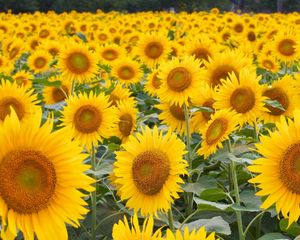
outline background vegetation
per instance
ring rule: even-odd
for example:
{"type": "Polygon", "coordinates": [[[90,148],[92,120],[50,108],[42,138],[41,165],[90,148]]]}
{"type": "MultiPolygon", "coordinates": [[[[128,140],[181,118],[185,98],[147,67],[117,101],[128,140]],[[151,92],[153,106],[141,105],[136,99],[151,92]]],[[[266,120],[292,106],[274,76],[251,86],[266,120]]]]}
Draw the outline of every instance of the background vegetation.
{"type": "Polygon", "coordinates": [[[10,9],[15,13],[41,11],[45,12],[46,11],[53,10],[60,13],[61,12],[76,10],[80,12],[87,11],[95,12],[98,8],[106,12],[115,10],[131,12],[153,10],[151,11],[168,10],[173,7],[177,11],[187,11],[208,10],[213,7],[217,7],[223,11],[230,11],[240,9],[243,11],[266,12],[284,11],[282,12],[300,11],[300,0],[213,0],[215,1],[209,0],[79,0],[81,1],[75,0],[0,0],[0,11],[7,11],[10,9]]]}

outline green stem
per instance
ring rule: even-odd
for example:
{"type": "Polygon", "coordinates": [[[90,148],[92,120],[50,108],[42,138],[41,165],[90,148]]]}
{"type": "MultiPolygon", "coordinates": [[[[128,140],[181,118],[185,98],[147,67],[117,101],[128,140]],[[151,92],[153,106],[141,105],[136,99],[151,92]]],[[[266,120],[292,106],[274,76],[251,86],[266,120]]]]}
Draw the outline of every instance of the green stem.
{"type": "Polygon", "coordinates": [[[175,230],[174,226],[174,222],[173,215],[171,207],[170,210],[168,212],[168,220],[170,229],[173,231],[175,230]]]}
{"type": "Polygon", "coordinates": [[[261,229],[261,225],[263,216],[265,212],[263,210],[263,214],[260,215],[257,223],[256,230],[256,238],[258,239],[260,237],[261,229]]]}
{"type": "MultiPolygon", "coordinates": [[[[241,206],[241,202],[240,199],[238,181],[236,171],[236,167],[235,162],[231,160],[231,164],[230,165],[232,178],[234,190],[236,202],[237,206],[241,206]]],[[[237,218],[238,229],[239,235],[239,239],[241,240],[245,240],[245,236],[243,230],[242,216],[240,211],[238,210],[235,211],[237,218]]],[[[228,140],[227,143],[228,150],[230,153],[232,152],[230,142],[230,140],[228,140]]]]}
{"type": "Polygon", "coordinates": [[[75,89],[75,80],[72,80],[71,87],[71,97],[74,93],[75,89]]]}
{"type": "Polygon", "coordinates": [[[181,229],[186,222],[188,222],[188,220],[189,220],[200,211],[198,209],[192,213],[186,218],[185,219],[180,225],[178,229],[178,230],[182,230],[181,229]]]}
{"type": "MultiPolygon", "coordinates": [[[[192,170],[192,163],[191,152],[190,133],[190,123],[189,112],[188,108],[186,104],[183,105],[184,109],[184,112],[186,128],[186,136],[187,158],[190,170],[192,170]]],[[[193,193],[189,193],[187,197],[187,206],[188,204],[187,210],[187,214],[190,215],[192,211],[193,205],[193,193]]],[[[192,177],[190,174],[188,177],[188,182],[191,183],[192,181],[192,177]]]]}
{"type": "Polygon", "coordinates": [[[247,226],[244,232],[244,236],[246,236],[247,233],[252,224],[261,216],[266,212],[263,211],[261,212],[255,216],[247,226]]]}
{"type": "Polygon", "coordinates": [[[258,131],[257,125],[255,122],[253,126],[254,130],[254,141],[257,142],[259,141],[258,136],[259,132],[258,131]]]}
{"type": "Polygon", "coordinates": [[[96,207],[97,201],[97,191],[96,180],[97,182],[96,175],[96,162],[95,151],[94,146],[92,146],[91,153],[91,162],[93,173],[94,171],[93,176],[95,181],[93,184],[95,190],[92,194],[91,204],[92,204],[91,208],[92,212],[92,240],[96,240],[97,219],[96,207]]]}

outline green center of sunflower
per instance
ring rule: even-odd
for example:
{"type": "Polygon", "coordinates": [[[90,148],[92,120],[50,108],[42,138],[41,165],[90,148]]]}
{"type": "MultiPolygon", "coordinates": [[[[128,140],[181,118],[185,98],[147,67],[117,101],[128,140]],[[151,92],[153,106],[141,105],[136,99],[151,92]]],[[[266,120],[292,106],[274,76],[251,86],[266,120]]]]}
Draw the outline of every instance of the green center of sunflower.
{"type": "Polygon", "coordinates": [[[9,109],[12,107],[16,113],[20,121],[22,119],[25,114],[25,110],[23,104],[17,99],[13,97],[5,97],[1,99],[0,100],[0,120],[4,121],[5,117],[10,114],[11,110],[9,109]]]}
{"type": "Polygon", "coordinates": [[[210,145],[214,144],[219,141],[219,139],[223,136],[227,129],[228,125],[228,124],[227,120],[222,118],[217,118],[219,119],[215,119],[209,126],[206,132],[206,141],[208,145],[210,145]]]}
{"type": "Polygon", "coordinates": [[[244,88],[237,88],[232,94],[230,98],[230,103],[233,109],[234,109],[239,113],[245,113],[251,110],[255,105],[255,95],[253,91],[250,88],[246,87],[244,88]]]}
{"type": "Polygon", "coordinates": [[[39,69],[43,68],[43,66],[44,68],[47,62],[45,58],[43,57],[37,57],[34,62],[34,66],[39,69]]]}
{"type": "Polygon", "coordinates": [[[290,145],[283,153],[281,157],[280,166],[279,164],[280,172],[279,170],[280,178],[286,188],[295,193],[300,194],[300,187],[299,189],[300,183],[300,143],[296,143],[291,145],[290,145]]]}
{"type": "Polygon", "coordinates": [[[90,62],[86,54],[79,52],[74,52],[69,55],[66,62],[67,64],[68,69],[72,72],[77,74],[81,74],[86,72],[89,70],[90,66],[90,62]]]}
{"type": "Polygon", "coordinates": [[[159,150],[150,150],[140,153],[134,160],[132,168],[133,179],[135,184],[139,191],[147,195],[154,195],[161,191],[164,184],[168,178],[170,169],[168,156],[163,152],[159,150]]]}
{"type": "Polygon", "coordinates": [[[228,74],[234,72],[236,76],[238,75],[237,71],[232,66],[228,65],[221,65],[214,69],[211,76],[211,78],[210,83],[213,88],[219,85],[221,85],[221,79],[227,80],[225,79],[230,76],[228,74]]]}
{"type": "Polygon", "coordinates": [[[100,126],[102,121],[102,117],[101,114],[97,108],[91,105],[84,105],[77,110],[74,116],[74,123],[75,127],[79,132],[84,133],[91,133],[97,131],[97,130],[100,126]]]}
{"type": "MultiPolygon", "coordinates": [[[[263,96],[265,96],[272,100],[276,100],[277,101],[282,105],[284,109],[288,109],[289,105],[289,99],[286,93],[282,91],[282,89],[275,87],[264,91],[263,96]]],[[[278,108],[273,107],[269,105],[265,105],[265,107],[269,110],[268,114],[276,116],[278,116],[286,112],[278,108]]]]}
{"type": "Polygon", "coordinates": [[[183,91],[189,87],[192,81],[191,73],[185,68],[183,67],[176,67],[170,71],[167,77],[167,83],[171,90],[178,92],[182,92],[183,91]]]}
{"type": "Polygon", "coordinates": [[[132,70],[132,67],[128,66],[123,66],[119,68],[118,71],[118,76],[120,79],[127,80],[131,79],[135,76],[135,72],[133,68],[132,70]]]}
{"type": "Polygon", "coordinates": [[[2,197],[9,209],[12,209],[16,212],[22,214],[28,214],[35,213],[47,207],[55,192],[56,180],[56,173],[52,162],[45,156],[41,152],[29,150],[16,150],[11,152],[10,152],[3,157],[0,162],[0,176],[2,180],[0,184],[0,193],[2,197]]]}
{"type": "Polygon", "coordinates": [[[115,50],[111,49],[108,49],[104,51],[102,55],[103,58],[109,61],[111,61],[115,60],[118,56],[118,54],[115,50]]]}
{"type": "Polygon", "coordinates": [[[119,119],[119,124],[118,122],[119,129],[123,136],[126,137],[130,135],[133,125],[133,120],[130,114],[126,113],[122,115],[121,116],[119,119]]]}
{"type": "Polygon", "coordinates": [[[278,51],[282,54],[286,56],[290,56],[294,54],[295,53],[295,49],[294,47],[296,44],[293,40],[289,39],[285,39],[281,41],[280,41],[278,45],[278,51]]]}
{"type": "Polygon", "coordinates": [[[169,108],[170,111],[173,117],[180,121],[185,121],[185,117],[184,113],[183,108],[177,105],[171,105],[169,108]]]}
{"type": "MultiPolygon", "coordinates": [[[[204,107],[208,107],[214,110],[213,105],[215,102],[215,100],[211,98],[210,98],[202,104],[204,107]]],[[[208,121],[211,119],[211,115],[215,112],[202,112],[202,114],[205,120],[208,121]]]]}
{"type": "Polygon", "coordinates": [[[157,42],[150,42],[150,44],[149,42],[145,48],[144,52],[146,56],[152,59],[156,59],[160,57],[162,55],[163,51],[163,45],[162,47],[161,43],[157,42]]]}

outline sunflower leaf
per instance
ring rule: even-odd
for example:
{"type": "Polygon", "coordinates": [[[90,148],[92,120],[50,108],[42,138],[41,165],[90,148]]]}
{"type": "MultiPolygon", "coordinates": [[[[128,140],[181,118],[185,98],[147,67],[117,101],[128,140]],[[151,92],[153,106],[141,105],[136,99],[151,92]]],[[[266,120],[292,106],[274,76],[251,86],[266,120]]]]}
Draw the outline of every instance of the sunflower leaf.
{"type": "Polygon", "coordinates": [[[212,109],[213,108],[202,106],[195,106],[191,111],[192,113],[197,112],[210,112],[211,113],[215,111],[212,109]]]}
{"type": "Polygon", "coordinates": [[[274,108],[281,109],[279,110],[286,111],[286,109],[276,100],[267,99],[263,101],[265,102],[265,103],[270,106],[274,108]]]}

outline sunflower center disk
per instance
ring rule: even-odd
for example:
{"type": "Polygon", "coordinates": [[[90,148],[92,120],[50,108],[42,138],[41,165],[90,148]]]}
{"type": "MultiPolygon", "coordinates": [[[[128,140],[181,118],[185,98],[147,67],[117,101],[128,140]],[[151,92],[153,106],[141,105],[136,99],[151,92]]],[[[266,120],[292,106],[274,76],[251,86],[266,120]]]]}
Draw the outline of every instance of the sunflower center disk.
{"type": "Polygon", "coordinates": [[[67,62],[67,67],[73,72],[79,74],[83,73],[87,71],[88,71],[90,64],[88,57],[85,54],[81,53],[73,53],[69,55],[67,62]]]}
{"type": "MultiPolygon", "coordinates": [[[[282,105],[284,109],[287,109],[289,105],[289,102],[288,97],[281,89],[277,88],[267,89],[263,94],[263,96],[265,96],[272,100],[276,100],[277,101],[282,105]]],[[[265,107],[271,112],[267,112],[272,115],[278,116],[284,113],[284,111],[278,108],[273,107],[269,105],[265,105],[265,107]]]]}
{"type": "Polygon", "coordinates": [[[132,172],[135,185],[141,192],[147,195],[153,195],[157,194],[161,190],[169,175],[170,168],[169,164],[169,160],[166,154],[158,150],[154,150],[150,151],[146,151],[138,155],[134,160],[132,168],[132,172]]]}
{"type": "Polygon", "coordinates": [[[207,61],[208,59],[209,56],[210,58],[210,54],[208,50],[203,48],[199,48],[195,49],[192,53],[192,55],[194,55],[196,59],[203,59],[207,61]]]}
{"type": "Polygon", "coordinates": [[[12,107],[15,111],[20,121],[22,119],[25,113],[25,110],[21,102],[16,99],[17,98],[11,97],[4,97],[4,98],[0,100],[0,118],[3,122],[5,118],[5,117],[10,114],[10,107],[12,107]]]}
{"type": "Polygon", "coordinates": [[[295,42],[293,40],[289,39],[284,39],[286,40],[282,40],[279,44],[278,47],[278,51],[282,54],[286,56],[290,56],[294,54],[295,52],[294,45],[295,47],[295,42]]]}
{"type": "Polygon", "coordinates": [[[10,50],[9,55],[10,60],[14,58],[15,58],[19,51],[19,49],[18,48],[14,48],[10,50]]]}
{"type": "Polygon", "coordinates": [[[274,65],[272,61],[268,60],[264,60],[262,63],[263,66],[268,69],[273,69],[274,65]]]}
{"type": "Polygon", "coordinates": [[[146,56],[147,56],[152,59],[156,59],[160,57],[163,52],[163,46],[158,42],[153,42],[149,43],[146,47],[144,52],[146,56]]]}
{"type": "Polygon", "coordinates": [[[46,64],[47,63],[45,59],[41,57],[38,57],[34,62],[34,66],[37,68],[43,68],[46,64]]]}
{"type": "Polygon", "coordinates": [[[177,105],[171,105],[169,108],[170,111],[173,117],[174,117],[178,120],[183,121],[185,120],[184,112],[182,108],[177,105]]]}
{"type": "Polygon", "coordinates": [[[119,119],[119,124],[118,122],[119,129],[122,134],[122,135],[126,137],[130,135],[133,125],[133,120],[130,114],[123,114],[119,119]]]}
{"type": "Polygon", "coordinates": [[[27,79],[25,77],[21,76],[19,78],[18,76],[15,80],[18,86],[20,86],[24,84],[26,84],[27,79]]]}
{"type": "Polygon", "coordinates": [[[95,107],[91,105],[87,105],[80,107],[76,112],[74,117],[74,121],[75,127],[79,132],[86,133],[91,133],[97,131],[102,121],[102,117],[98,109],[95,107]]]}
{"type": "Polygon", "coordinates": [[[236,76],[237,75],[238,75],[234,68],[231,66],[227,65],[223,65],[221,66],[220,66],[213,71],[211,79],[211,86],[214,87],[215,87],[221,84],[221,79],[227,80],[226,79],[229,75],[229,73],[234,72],[236,76]]]}
{"type": "Polygon", "coordinates": [[[134,75],[134,70],[129,66],[122,66],[118,71],[118,75],[121,79],[128,80],[133,78],[135,74],[134,75]]]}
{"type": "Polygon", "coordinates": [[[157,73],[155,74],[154,75],[152,79],[152,84],[155,89],[159,89],[161,85],[161,82],[159,78],[158,79],[158,74],[157,73]]]}
{"type": "Polygon", "coordinates": [[[112,49],[104,51],[102,56],[107,60],[111,61],[116,59],[118,56],[118,54],[113,50],[112,49]]]}
{"type": "Polygon", "coordinates": [[[300,187],[299,189],[300,183],[300,143],[296,143],[288,147],[282,155],[280,163],[280,178],[285,186],[286,187],[291,191],[295,193],[300,194],[300,187]]]}
{"type": "Polygon", "coordinates": [[[206,135],[206,140],[207,144],[211,145],[217,142],[224,134],[227,129],[228,125],[228,124],[227,120],[220,118],[219,119],[215,119],[210,125],[207,130],[206,135]]]}
{"type": "Polygon", "coordinates": [[[12,209],[16,212],[22,214],[30,214],[41,210],[47,207],[55,192],[56,180],[56,173],[53,164],[41,153],[37,151],[25,150],[17,150],[8,153],[2,160],[0,164],[0,175],[1,179],[0,188],[0,192],[1,196],[7,205],[9,209],[12,209]]]}
{"type": "Polygon", "coordinates": [[[170,71],[167,77],[167,83],[168,85],[173,91],[180,92],[188,88],[190,85],[192,81],[190,72],[185,68],[183,67],[176,67],[170,71]]]}
{"type": "Polygon", "coordinates": [[[245,113],[252,109],[254,107],[255,103],[255,95],[251,89],[249,88],[237,88],[232,94],[230,98],[230,103],[233,108],[239,113],[245,113]]]}
{"type": "MultiPolygon", "coordinates": [[[[215,100],[211,98],[209,99],[202,104],[204,107],[208,107],[214,110],[213,105],[215,101],[215,100]]],[[[211,115],[215,112],[202,112],[202,114],[206,121],[209,121],[211,119],[211,115]]]]}
{"type": "Polygon", "coordinates": [[[66,95],[64,95],[68,93],[68,89],[66,87],[62,86],[62,89],[58,88],[54,88],[52,92],[52,96],[54,101],[57,103],[62,101],[66,99],[66,95]]]}

